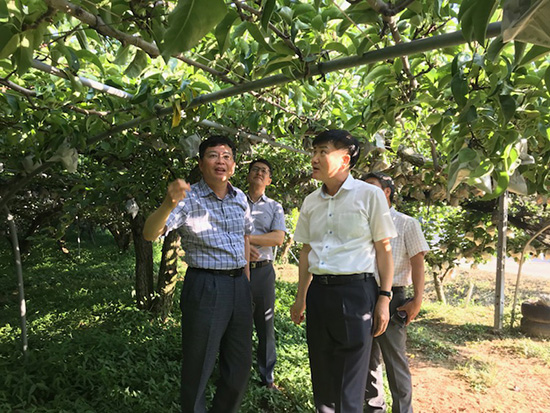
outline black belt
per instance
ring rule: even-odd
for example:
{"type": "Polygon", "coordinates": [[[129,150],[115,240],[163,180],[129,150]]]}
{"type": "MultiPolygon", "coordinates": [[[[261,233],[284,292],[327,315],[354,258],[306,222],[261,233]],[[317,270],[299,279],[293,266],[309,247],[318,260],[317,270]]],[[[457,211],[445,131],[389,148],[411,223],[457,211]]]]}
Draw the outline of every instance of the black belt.
{"type": "Polygon", "coordinates": [[[250,262],[250,269],[254,269],[259,268],[266,266],[272,262],[269,260],[264,260],[262,261],[256,261],[250,262]]]}
{"type": "Polygon", "coordinates": [[[345,284],[353,281],[360,280],[365,280],[374,275],[371,273],[360,273],[356,274],[334,275],[319,275],[313,274],[313,279],[312,281],[318,284],[322,284],[326,285],[331,284],[345,284]]]}
{"type": "Polygon", "coordinates": [[[225,270],[209,269],[203,268],[189,267],[189,269],[199,271],[207,272],[216,275],[226,275],[232,277],[238,277],[242,275],[244,271],[244,268],[229,269],[225,270]]]}

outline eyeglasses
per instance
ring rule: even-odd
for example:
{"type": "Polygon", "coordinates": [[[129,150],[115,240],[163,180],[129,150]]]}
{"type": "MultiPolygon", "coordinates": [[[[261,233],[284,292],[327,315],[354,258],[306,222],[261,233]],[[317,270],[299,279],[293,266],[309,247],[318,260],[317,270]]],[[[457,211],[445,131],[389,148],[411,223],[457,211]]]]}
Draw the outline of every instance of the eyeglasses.
{"type": "Polygon", "coordinates": [[[218,159],[222,159],[225,161],[230,161],[234,158],[233,157],[231,154],[227,153],[223,153],[219,154],[215,152],[210,152],[206,154],[203,156],[207,159],[211,160],[218,159]]]}
{"type": "Polygon", "coordinates": [[[269,174],[270,172],[271,171],[267,168],[262,168],[254,166],[250,169],[251,172],[258,173],[260,172],[264,174],[269,174]]]}

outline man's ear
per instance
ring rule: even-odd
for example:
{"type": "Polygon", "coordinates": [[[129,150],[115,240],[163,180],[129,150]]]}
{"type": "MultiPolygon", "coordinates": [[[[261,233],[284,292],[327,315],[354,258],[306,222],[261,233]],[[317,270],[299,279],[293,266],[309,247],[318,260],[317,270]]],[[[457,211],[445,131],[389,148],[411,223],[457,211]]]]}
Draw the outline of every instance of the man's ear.
{"type": "Polygon", "coordinates": [[[342,158],[342,159],[344,163],[347,168],[351,168],[350,167],[351,156],[349,154],[345,154],[342,158]]]}
{"type": "Polygon", "coordinates": [[[387,196],[388,200],[391,195],[391,188],[387,187],[383,189],[384,193],[387,196]]]}

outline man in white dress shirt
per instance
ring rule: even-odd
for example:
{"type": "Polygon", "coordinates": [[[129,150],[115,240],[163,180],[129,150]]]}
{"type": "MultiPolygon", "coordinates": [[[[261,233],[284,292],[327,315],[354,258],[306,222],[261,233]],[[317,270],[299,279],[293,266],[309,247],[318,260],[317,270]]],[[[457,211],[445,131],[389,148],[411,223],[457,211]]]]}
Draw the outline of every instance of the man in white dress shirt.
{"type": "Polygon", "coordinates": [[[329,130],[319,134],[313,141],[312,177],[323,182],[323,186],[307,196],[302,206],[294,237],[295,241],[303,243],[299,261],[299,284],[295,302],[291,308],[291,319],[298,324],[303,320],[307,303],[307,318],[306,329],[315,407],[320,413],[333,412],[358,413],[363,411],[364,394],[372,337],[383,333],[389,321],[389,306],[393,273],[390,238],[397,236],[384,195],[380,189],[352,177],[349,172],[359,157],[359,142],[344,130],[329,130]],[[381,281],[380,291],[373,275],[377,264],[381,281]]]}

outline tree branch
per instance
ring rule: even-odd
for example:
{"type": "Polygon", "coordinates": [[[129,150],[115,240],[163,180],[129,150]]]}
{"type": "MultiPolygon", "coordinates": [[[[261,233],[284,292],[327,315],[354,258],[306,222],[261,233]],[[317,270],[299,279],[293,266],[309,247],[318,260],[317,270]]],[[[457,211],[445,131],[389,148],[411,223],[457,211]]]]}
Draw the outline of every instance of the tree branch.
{"type": "Polygon", "coordinates": [[[15,83],[8,80],[0,79],[0,84],[1,84],[9,88],[22,94],[27,98],[36,96],[36,92],[18,85],[15,83]]]}
{"type": "MultiPolygon", "coordinates": [[[[138,36],[130,35],[115,29],[108,25],[98,16],[88,12],[81,7],[73,4],[65,0],[44,0],[48,6],[55,9],[66,13],[95,29],[99,33],[107,37],[115,38],[125,44],[130,44],[146,52],[150,57],[155,58],[160,56],[160,52],[156,45],[148,42],[138,36]]],[[[237,84],[222,73],[218,71],[179,54],[172,56],[185,63],[198,68],[213,75],[230,84],[237,84]]]]}

